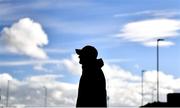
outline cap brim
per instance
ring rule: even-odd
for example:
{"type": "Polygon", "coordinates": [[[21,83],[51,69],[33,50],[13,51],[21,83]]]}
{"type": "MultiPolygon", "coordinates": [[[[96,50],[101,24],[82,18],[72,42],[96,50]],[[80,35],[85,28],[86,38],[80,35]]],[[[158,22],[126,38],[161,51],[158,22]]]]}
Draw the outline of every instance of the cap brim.
{"type": "Polygon", "coordinates": [[[79,55],[81,55],[81,49],[75,49],[76,53],[79,55]]]}

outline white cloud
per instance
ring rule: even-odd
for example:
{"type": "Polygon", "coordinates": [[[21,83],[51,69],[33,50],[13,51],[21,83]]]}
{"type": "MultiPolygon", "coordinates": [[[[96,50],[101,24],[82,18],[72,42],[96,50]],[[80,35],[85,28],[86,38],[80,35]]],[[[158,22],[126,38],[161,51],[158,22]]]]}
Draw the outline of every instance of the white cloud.
{"type": "MultiPolygon", "coordinates": [[[[110,106],[137,106],[141,105],[141,77],[118,67],[119,68],[118,70],[116,66],[115,68],[111,65],[105,65],[103,69],[107,80],[107,88],[108,94],[110,97],[110,101],[109,99],[110,106]],[[107,67],[109,67],[109,69],[104,69],[107,67]]],[[[180,90],[180,86],[177,85],[177,83],[179,83],[180,78],[176,78],[172,75],[167,74],[163,72],[159,72],[160,84],[160,101],[164,101],[162,102],[168,101],[166,100],[166,96],[168,93],[172,93],[180,90]]],[[[156,81],[157,75],[156,71],[146,71],[144,75],[144,104],[149,103],[147,102],[152,102],[152,97],[154,102],[155,100],[156,102],[156,81]]]]}
{"type": "Polygon", "coordinates": [[[68,49],[64,49],[60,48],[62,49],[58,48],[60,49],[56,48],[52,48],[50,49],[46,49],[44,50],[48,53],[68,53],[72,51],[68,49]]]}
{"type": "MultiPolygon", "coordinates": [[[[160,43],[159,41],[159,46],[171,46],[176,44],[170,41],[161,41],[160,43]]],[[[152,47],[151,46],[155,47],[153,46],[157,46],[157,41],[148,41],[150,42],[145,42],[144,45],[148,46],[152,47]]]]}
{"type": "Polygon", "coordinates": [[[139,81],[140,79],[140,78],[131,74],[131,72],[127,71],[116,65],[110,65],[105,63],[104,67],[102,69],[104,72],[107,79],[116,78],[120,78],[122,80],[127,81],[125,80],[130,81],[139,81]]]}
{"type": "Polygon", "coordinates": [[[35,70],[41,72],[53,72],[51,70],[44,67],[43,64],[37,64],[32,68],[35,70]]]}
{"type": "MultiPolygon", "coordinates": [[[[6,74],[6,76],[11,77],[10,84],[11,87],[10,92],[10,105],[18,104],[27,105],[42,106],[44,102],[44,88],[42,87],[46,87],[48,91],[48,105],[55,106],[74,106],[76,102],[78,84],[72,84],[67,82],[63,82],[57,79],[62,77],[61,76],[55,75],[47,75],[33,76],[25,79],[21,81],[18,81],[19,80],[13,78],[10,75],[6,74]],[[19,82],[19,84],[16,84],[15,81],[19,82]],[[13,85],[15,89],[12,90],[13,85]]],[[[111,71],[108,71],[108,74],[106,69],[103,69],[107,79],[107,87],[108,95],[110,98],[109,102],[110,106],[138,106],[140,105],[141,97],[141,89],[140,76],[134,75],[125,70],[113,71],[117,69],[111,68],[111,71]],[[124,76],[123,74],[126,74],[127,72],[127,76],[124,76]],[[122,73],[122,76],[118,76],[121,74],[122,73]],[[106,75],[110,75],[109,77],[106,75]],[[117,77],[116,74],[118,75],[117,77]]],[[[166,101],[166,94],[172,92],[176,90],[180,90],[180,86],[177,86],[176,83],[179,83],[180,79],[176,79],[171,75],[166,74],[162,72],[160,72],[160,100],[162,101],[166,101]]],[[[152,87],[157,86],[153,83],[156,82],[156,71],[147,71],[144,76],[145,80],[144,87],[144,94],[145,92],[144,99],[144,103],[151,102],[152,94],[152,87]]],[[[5,101],[6,87],[7,82],[6,84],[5,82],[3,87],[1,84],[2,91],[3,101],[5,101]]],[[[5,78],[0,81],[6,82],[10,78],[5,79],[5,78]]],[[[156,95],[155,92],[157,91],[154,91],[154,96],[156,95]]],[[[4,76],[5,75],[0,75],[0,76],[4,76]]],[[[155,96],[154,99],[155,101],[155,96]]]]}
{"type": "Polygon", "coordinates": [[[79,60],[78,55],[74,54],[71,56],[71,59],[66,59],[63,61],[65,66],[68,70],[74,74],[80,75],[82,70],[81,67],[80,63],[79,65],[79,60]]]}
{"type": "MultiPolygon", "coordinates": [[[[156,44],[156,39],[161,38],[168,38],[177,37],[180,33],[179,34],[180,26],[180,20],[168,19],[149,19],[151,20],[147,20],[132,22],[127,24],[123,26],[122,30],[121,31],[117,36],[126,40],[134,42],[138,42],[147,46],[155,46],[156,44]]],[[[165,42],[160,42],[161,44],[159,45],[165,46],[174,45],[175,43],[169,41],[163,41],[165,42]]]]}
{"type": "MultiPolygon", "coordinates": [[[[108,95],[110,98],[109,102],[110,106],[137,106],[141,105],[141,77],[138,75],[132,74],[132,72],[126,70],[116,65],[109,64],[105,63],[106,64],[102,68],[106,78],[107,85],[107,89],[108,95]]],[[[169,75],[164,73],[165,72],[159,72],[160,76],[160,100],[162,101],[166,101],[166,97],[167,93],[171,93],[180,90],[180,86],[176,86],[177,83],[179,82],[180,78],[174,78],[173,75],[169,75]]],[[[156,71],[146,71],[144,75],[144,80],[145,78],[144,85],[144,104],[152,101],[152,94],[153,96],[153,101],[156,101],[156,91],[154,90],[156,87],[156,71]],[[153,91],[153,95],[152,92],[152,90],[153,91]]],[[[76,68],[81,68],[78,66],[82,66],[78,63],[78,58],[76,55],[72,55],[71,59],[67,60],[68,61],[68,65],[67,67],[69,71],[74,72],[74,73],[79,75],[81,74],[81,70],[76,68]]]]}
{"type": "MultiPolygon", "coordinates": [[[[109,102],[110,106],[137,106],[141,105],[141,77],[116,65],[109,64],[105,63],[106,64],[102,68],[106,78],[107,85],[107,89],[108,95],[110,98],[109,102]]],[[[160,90],[160,100],[162,101],[166,101],[166,97],[167,93],[175,92],[176,91],[180,90],[180,86],[175,86],[178,81],[179,83],[180,78],[175,78],[171,75],[165,74],[164,72],[160,72],[160,85],[161,83],[160,90]]],[[[157,91],[153,91],[154,88],[156,88],[156,71],[146,71],[145,76],[144,74],[145,81],[144,86],[145,84],[145,91],[144,89],[145,94],[144,99],[144,104],[152,101],[152,91],[154,92],[154,99],[153,100],[155,101],[156,96],[155,92],[157,91]]],[[[65,64],[67,68],[70,72],[74,72],[75,74],[80,75],[81,73],[80,64],[77,62],[79,61],[78,56],[74,55],[72,55],[71,59],[67,59],[65,64]]]]}
{"type": "Polygon", "coordinates": [[[1,62],[3,61],[0,62],[0,66],[22,66],[29,65],[33,65],[42,64],[40,65],[47,64],[63,64],[63,60],[56,60],[52,59],[49,59],[45,60],[31,60],[25,61],[27,60],[23,61],[5,61],[1,62]]]}
{"type": "Polygon", "coordinates": [[[2,101],[4,105],[6,102],[6,96],[7,84],[7,80],[9,80],[9,77],[11,77],[10,83],[9,88],[10,86],[9,93],[9,105],[21,105],[22,107],[26,105],[31,106],[43,106],[44,104],[44,98],[45,86],[47,89],[48,96],[47,94],[48,104],[50,106],[74,106],[76,101],[77,84],[73,84],[60,81],[58,81],[58,79],[63,77],[60,75],[50,75],[52,74],[47,75],[33,76],[20,81],[12,77],[11,75],[7,74],[0,74],[0,78],[4,77],[5,76],[9,76],[0,80],[2,85],[2,81],[3,82],[6,82],[6,83],[3,83],[4,85],[5,86],[1,85],[1,90],[2,101]],[[16,81],[20,82],[19,83],[17,86],[16,81]],[[17,88],[15,89],[11,88],[13,87],[17,88]]]}
{"type": "Polygon", "coordinates": [[[14,23],[11,27],[6,27],[1,31],[1,35],[0,40],[2,44],[9,52],[13,53],[20,54],[28,56],[35,58],[43,59],[47,58],[47,56],[45,52],[42,48],[43,46],[48,44],[48,39],[47,35],[42,28],[42,26],[37,22],[36,22],[29,18],[22,18],[24,19],[20,19],[18,22],[14,23]]]}
{"type": "Polygon", "coordinates": [[[9,79],[9,81],[13,81],[14,83],[13,87],[12,85],[11,88],[13,91],[16,90],[18,85],[20,85],[20,82],[12,77],[12,76],[6,73],[1,73],[0,76],[0,80],[1,78],[0,82],[1,86],[0,84],[0,88],[6,88],[8,81],[9,79]]]}
{"type": "Polygon", "coordinates": [[[119,17],[134,16],[138,16],[142,15],[145,16],[143,15],[156,17],[163,18],[168,18],[172,17],[179,16],[180,14],[178,10],[146,10],[144,11],[140,11],[131,13],[127,13],[115,14],[114,16],[115,18],[119,17]]]}
{"type": "MultiPolygon", "coordinates": [[[[7,79],[11,80],[11,86],[14,85],[14,90],[10,92],[12,99],[10,100],[10,104],[18,104],[33,105],[42,106],[44,102],[44,88],[42,87],[47,87],[48,93],[48,105],[55,106],[75,106],[77,95],[78,84],[74,84],[67,82],[62,82],[63,75],[59,75],[49,74],[45,75],[33,76],[26,78],[20,81],[14,78],[8,74],[0,74],[1,80],[4,85],[2,86],[4,91],[6,90],[7,79]],[[22,98],[16,98],[20,96],[22,98]],[[16,99],[17,100],[13,100],[13,98],[16,99]]],[[[105,75],[107,84],[107,93],[110,98],[109,103],[110,106],[137,106],[141,105],[141,77],[127,70],[126,70],[119,66],[105,63],[102,69],[105,75]]],[[[180,91],[180,86],[176,85],[180,82],[180,78],[176,78],[172,75],[159,71],[160,85],[160,101],[166,101],[166,97],[167,93],[171,93],[176,91],[180,91]]],[[[144,104],[148,102],[154,101],[156,100],[156,75],[157,75],[156,71],[152,70],[153,71],[146,71],[144,74],[144,104]]],[[[66,69],[75,74],[80,75],[81,73],[81,66],[79,63],[78,56],[72,55],[70,59],[66,59],[63,61],[66,69]]],[[[4,101],[6,92],[2,92],[4,101]]]]}

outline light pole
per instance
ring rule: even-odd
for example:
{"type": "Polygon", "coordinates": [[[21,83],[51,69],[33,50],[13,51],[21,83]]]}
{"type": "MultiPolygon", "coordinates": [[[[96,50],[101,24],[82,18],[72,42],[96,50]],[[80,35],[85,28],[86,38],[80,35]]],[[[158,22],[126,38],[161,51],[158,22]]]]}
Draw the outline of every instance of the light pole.
{"type": "Polygon", "coordinates": [[[2,91],[0,87],[0,89],[0,102],[1,100],[1,93],[2,91]]]}
{"type": "Polygon", "coordinates": [[[42,87],[44,88],[44,107],[47,107],[47,87],[46,86],[42,87]]]}
{"type": "Polygon", "coordinates": [[[1,97],[2,93],[1,94],[2,91],[0,87],[0,103],[1,105],[2,95],[1,97]]]}
{"type": "Polygon", "coordinates": [[[145,70],[142,70],[141,73],[141,94],[142,92],[141,96],[142,94],[141,101],[141,105],[143,106],[144,93],[143,89],[144,89],[143,85],[144,81],[144,74],[145,70]]]}
{"type": "Polygon", "coordinates": [[[6,101],[6,107],[10,106],[9,105],[9,88],[10,80],[8,80],[7,87],[7,88],[6,101]]]}
{"type": "Polygon", "coordinates": [[[109,84],[109,78],[107,78],[107,107],[110,107],[110,93],[109,90],[110,92],[109,87],[110,89],[109,84]]]}
{"type": "Polygon", "coordinates": [[[159,102],[159,41],[164,41],[164,39],[157,39],[157,102],[159,102]]]}
{"type": "Polygon", "coordinates": [[[109,107],[109,102],[110,98],[111,97],[107,96],[107,107],[109,107]]]}

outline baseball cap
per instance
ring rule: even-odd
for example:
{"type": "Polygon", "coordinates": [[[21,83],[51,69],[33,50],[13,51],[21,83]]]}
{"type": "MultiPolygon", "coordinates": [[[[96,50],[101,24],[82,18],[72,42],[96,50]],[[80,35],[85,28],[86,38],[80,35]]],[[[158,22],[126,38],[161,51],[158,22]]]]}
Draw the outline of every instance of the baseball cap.
{"type": "Polygon", "coordinates": [[[95,47],[88,45],[86,46],[81,49],[75,49],[76,53],[79,55],[92,58],[97,58],[98,54],[98,53],[95,47]]]}

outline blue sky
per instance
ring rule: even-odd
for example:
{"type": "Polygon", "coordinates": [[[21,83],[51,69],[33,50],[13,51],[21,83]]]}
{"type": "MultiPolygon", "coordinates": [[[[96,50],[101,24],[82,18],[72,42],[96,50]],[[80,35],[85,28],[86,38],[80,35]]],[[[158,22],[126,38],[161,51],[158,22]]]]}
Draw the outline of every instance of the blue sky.
{"type": "Polygon", "coordinates": [[[17,0],[0,0],[0,28],[1,32],[0,39],[0,74],[6,73],[18,81],[22,81],[33,76],[46,75],[60,75],[64,76],[57,79],[60,82],[64,82],[72,84],[77,84],[79,80],[79,72],[75,73],[71,72],[73,61],[69,64],[68,60],[72,60],[71,56],[73,56],[76,48],[81,48],[86,45],[93,45],[99,50],[99,58],[103,58],[104,62],[110,65],[114,65],[123,69],[129,72],[133,75],[138,76],[141,74],[141,70],[144,69],[150,71],[156,70],[156,48],[154,43],[157,38],[165,38],[166,41],[160,46],[160,70],[165,74],[172,75],[173,77],[178,79],[180,76],[179,69],[180,59],[180,45],[179,41],[180,29],[180,16],[179,7],[180,1],[178,0],[131,0],[73,0],[33,0],[29,1],[17,0]],[[32,27],[33,28],[29,31],[34,33],[31,38],[28,33],[23,31],[26,23],[35,25],[38,24],[42,27],[37,29],[32,27]],[[9,35],[10,31],[5,31],[5,27],[12,30],[16,34],[9,35]],[[32,52],[28,52],[27,48],[32,48],[32,52]],[[18,38],[22,44],[16,43],[18,38]],[[12,27],[14,24],[18,24],[18,27],[12,27]],[[20,36],[16,31],[20,30],[20,36]],[[35,47],[28,47],[29,44],[35,47]],[[21,20],[24,24],[19,24],[21,20]],[[36,49],[39,53],[35,53],[36,49]],[[5,38],[9,36],[11,38],[5,38]]]}

